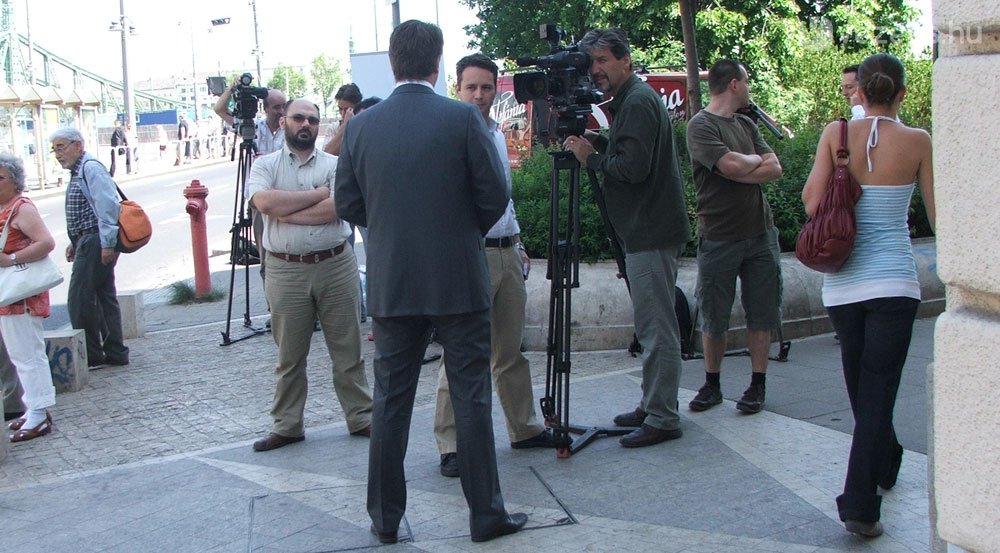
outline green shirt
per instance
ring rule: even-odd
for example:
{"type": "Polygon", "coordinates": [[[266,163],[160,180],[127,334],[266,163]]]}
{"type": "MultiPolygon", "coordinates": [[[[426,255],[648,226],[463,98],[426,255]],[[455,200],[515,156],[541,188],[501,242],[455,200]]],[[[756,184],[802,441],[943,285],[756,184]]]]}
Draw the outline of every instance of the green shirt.
{"type": "Polygon", "coordinates": [[[612,119],[609,135],[598,139],[595,145],[597,151],[586,159],[586,168],[601,172],[604,176],[602,189],[610,221],[618,234],[624,251],[628,253],[661,249],[688,242],[691,236],[671,121],[661,98],[634,73],[623,85],[619,93],[608,105],[612,119]]]}
{"type": "Polygon", "coordinates": [[[711,240],[730,241],[754,238],[763,234],[773,226],[771,211],[760,184],[748,184],[734,181],[720,174],[716,169],[717,162],[728,152],[762,155],[773,152],[762,137],[755,123],[747,117],[739,114],[729,117],[722,117],[701,109],[689,122],[687,130],[687,143],[693,167],[693,176],[696,189],[698,225],[697,236],[711,240]]]}

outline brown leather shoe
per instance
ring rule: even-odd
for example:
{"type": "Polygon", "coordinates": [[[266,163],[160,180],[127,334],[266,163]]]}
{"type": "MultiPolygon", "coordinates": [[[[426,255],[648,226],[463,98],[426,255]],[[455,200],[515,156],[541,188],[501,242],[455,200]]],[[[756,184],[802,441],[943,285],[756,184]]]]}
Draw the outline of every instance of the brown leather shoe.
{"type": "Polygon", "coordinates": [[[371,424],[361,429],[350,433],[350,435],[354,436],[365,437],[371,437],[371,424]]]}
{"type": "Polygon", "coordinates": [[[305,439],[304,435],[296,437],[288,437],[272,432],[266,437],[256,441],[253,444],[253,450],[260,452],[267,451],[283,447],[290,444],[303,441],[305,439]]]}
{"type": "Polygon", "coordinates": [[[638,407],[633,411],[620,414],[614,417],[613,421],[615,425],[625,427],[638,427],[642,425],[647,415],[647,413],[640,408],[638,407]]]}
{"type": "Polygon", "coordinates": [[[620,444],[624,447],[629,448],[644,447],[660,443],[666,441],[680,438],[682,435],[682,429],[662,430],[643,423],[640,427],[620,439],[620,444]]]}
{"type": "Polygon", "coordinates": [[[27,419],[22,416],[11,421],[8,425],[8,429],[15,431],[20,430],[25,423],[27,419]]]}
{"type": "Polygon", "coordinates": [[[10,442],[17,442],[28,441],[47,434],[51,432],[52,428],[52,418],[47,410],[45,419],[34,428],[23,428],[23,426],[10,437],[10,442]]]}

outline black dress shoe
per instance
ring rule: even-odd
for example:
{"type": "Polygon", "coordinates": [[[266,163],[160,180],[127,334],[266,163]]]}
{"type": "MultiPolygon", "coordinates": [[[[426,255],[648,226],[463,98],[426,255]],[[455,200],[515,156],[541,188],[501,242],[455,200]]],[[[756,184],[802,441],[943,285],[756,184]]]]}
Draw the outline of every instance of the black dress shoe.
{"type": "Polygon", "coordinates": [[[482,542],[489,541],[498,537],[515,533],[523,527],[524,527],[528,519],[527,515],[523,513],[511,513],[506,520],[496,529],[480,536],[472,536],[472,542],[482,542]]]}
{"type": "Polygon", "coordinates": [[[447,453],[441,455],[440,466],[439,470],[442,476],[453,478],[460,476],[457,460],[457,453],[447,453]]]}
{"type": "Polygon", "coordinates": [[[398,531],[384,532],[378,532],[373,524],[370,528],[371,533],[376,536],[380,543],[387,544],[392,544],[398,542],[398,531]]]}
{"type": "Polygon", "coordinates": [[[354,436],[365,437],[371,437],[371,424],[361,429],[350,433],[350,435],[354,436]]]}
{"type": "Polygon", "coordinates": [[[614,417],[613,421],[615,425],[625,427],[638,427],[644,423],[647,413],[640,408],[637,407],[634,411],[621,414],[614,417]]]}
{"type": "Polygon", "coordinates": [[[551,429],[545,429],[542,433],[534,437],[515,442],[511,442],[511,448],[516,449],[539,448],[557,448],[559,445],[551,429]]]}
{"type": "Polygon", "coordinates": [[[4,420],[5,422],[23,417],[25,413],[24,411],[17,411],[13,412],[4,412],[4,420]]]}
{"type": "Polygon", "coordinates": [[[253,444],[253,449],[258,452],[267,451],[283,447],[290,444],[303,441],[305,436],[291,437],[284,436],[273,432],[266,437],[256,441],[253,444]]]}
{"type": "Polygon", "coordinates": [[[670,440],[676,439],[682,437],[682,432],[680,429],[664,430],[655,428],[643,423],[640,427],[629,434],[621,438],[620,443],[623,447],[630,448],[644,447],[670,440]]]}

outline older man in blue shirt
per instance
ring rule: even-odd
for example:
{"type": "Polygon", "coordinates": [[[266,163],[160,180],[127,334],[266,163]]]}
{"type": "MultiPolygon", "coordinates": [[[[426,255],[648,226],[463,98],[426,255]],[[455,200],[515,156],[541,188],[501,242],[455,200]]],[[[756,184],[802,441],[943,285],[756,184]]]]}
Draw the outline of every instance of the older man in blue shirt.
{"type": "Polygon", "coordinates": [[[84,138],[77,129],[66,127],[58,130],[51,135],[52,150],[60,166],[71,171],[71,181],[67,188],[65,201],[67,233],[71,243],[66,248],[66,259],[73,263],[67,300],[67,305],[72,326],[85,331],[89,366],[112,365],[127,365],[129,361],[129,349],[124,345],[120,310],[116,295],[114,268],[119,254],[116,250],[118,239],[118,219],[120,208],[115,184],[106,168],[95,158],[85,151],[84,138]]]}

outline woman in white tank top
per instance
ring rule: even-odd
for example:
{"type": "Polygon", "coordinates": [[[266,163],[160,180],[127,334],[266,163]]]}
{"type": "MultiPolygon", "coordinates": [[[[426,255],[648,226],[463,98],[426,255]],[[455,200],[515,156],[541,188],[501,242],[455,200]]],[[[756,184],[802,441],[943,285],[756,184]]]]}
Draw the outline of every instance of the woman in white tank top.
{"type": "MultiPolygon", "coordinates": [[[[904,65],[890,53],[869,56],[859,67],[859,94],[868,117],[848,123],[849,171],[864,190],[855,210],[857,218],[857,235],[853,253],[839,272],[824,276],[823,300],[840,341],[843,370],[855,422],[844,492],[837,498],[838,512],[848,531],[867,537],[881,535],[879,486],[887,491],[895,485],[904,450],[895,437],[892,418],[894,405],[920,296],[906,218],[914,186],[918,183],[931,227],[935,225],[931,139],[926,131],[907,127],[898,121],[898,110],[906,94],[904,65]]],[[[819,142],[815,164],[801,194],[808,214],[812,215],[825,193],[833,171],[840,140],[840,121],[828,125],[819,142]]]]}

